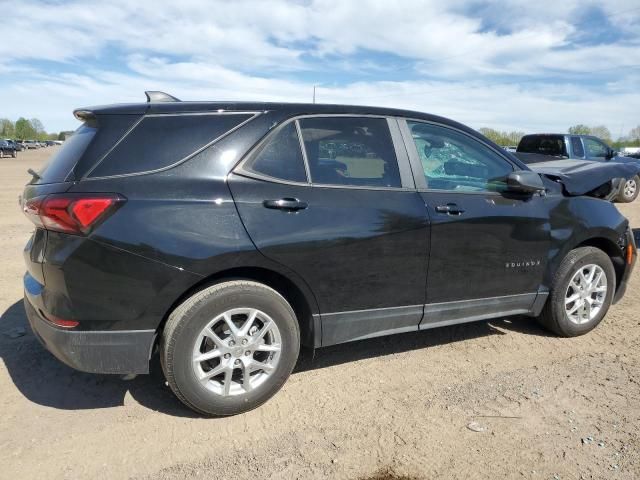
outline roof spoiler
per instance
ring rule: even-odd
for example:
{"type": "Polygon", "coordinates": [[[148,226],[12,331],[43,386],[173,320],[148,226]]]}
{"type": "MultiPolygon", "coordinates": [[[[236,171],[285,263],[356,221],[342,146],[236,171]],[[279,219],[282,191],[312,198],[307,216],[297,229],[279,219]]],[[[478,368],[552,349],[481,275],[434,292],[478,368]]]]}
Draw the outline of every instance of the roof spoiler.
{"type": "Polygon", "coordinates": [[[145,91],[146,98],[148,103],[169,102],[181,102],[178,98],[163,92],[159,91],[145,91]]]}

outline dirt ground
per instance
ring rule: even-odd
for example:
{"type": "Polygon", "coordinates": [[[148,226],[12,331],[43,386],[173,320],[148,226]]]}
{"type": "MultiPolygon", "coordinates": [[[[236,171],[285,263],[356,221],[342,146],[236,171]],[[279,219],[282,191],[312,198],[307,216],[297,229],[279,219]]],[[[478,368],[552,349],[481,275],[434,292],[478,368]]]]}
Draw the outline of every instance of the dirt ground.
{"type": "MultiPolygon", "coordinates": [[[[612,308],[604,322],[594,332],[574,340],[551,337],[528,318],[503,319],[358,342],[317,351],[314,360],[306,353],[283,390],[263,407],[244,415],[221,419],[200,419],[175,400],[158,371],[127,382],[116,376],[96,376],[76,372],[58,362],[38,344],[26,324],[22,302],[23,247],[33,227],[18,209],[17,198],[28,178],[27,167],[38,169],[55,148],[20,153],[18,159],[0,159],[0,230],[2,234],[0,296],[0,478],[133,478],[304,479],[433,478],[640,479],[640,314],[639,275],[636,271],[624,300],[612,308]],[[476,422],[482,431],[469,430],[469,423],[476,422]]],[[[634,226],[640,224],[640,201],[619,207],[634,226]]]]}

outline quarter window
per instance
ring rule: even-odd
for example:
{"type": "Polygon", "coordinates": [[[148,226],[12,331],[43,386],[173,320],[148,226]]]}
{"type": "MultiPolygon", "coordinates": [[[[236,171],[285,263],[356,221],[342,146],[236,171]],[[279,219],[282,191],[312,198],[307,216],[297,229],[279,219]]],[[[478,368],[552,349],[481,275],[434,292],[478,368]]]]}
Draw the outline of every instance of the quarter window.
{"type": "Polygon", "coordinates": [[[145,117],[95,168],[90,174],[91,177],[122,175],[145,172],[166,168],[185,159],[250,118],[250,114],[222,114],[200,115],[180,114],[182,115],[161,115],[145,117]]]}
{"type": "Polygon", "coordinates": [[[423,169],[428,188],[437,190],[472,191],[503,191],[506,186],[506,177],[513,171],[513,167],[505,160],[501,158],[490,149],[468,136],[450,129],[420,122],[408,121],[407,123],[411,132],[423,169]]]}
{"type": "Polygon", "coordinates": [[[401,183],[397,160],[387,120],[382,118],[358,117],[314,117],[299,120],[312,182],[319,184],[382,187],[401,187],[401,183]]]}
{"type": "Polygon", "coordinates": [[[243,168],[256,173],[288,181],[301,182],[307,182],[306,172],[299,139],[295,123],[291,122],[283,127],[273,135],[269,139],[264,145],[257,150],[254,154],[246,163],[243,168]]]}

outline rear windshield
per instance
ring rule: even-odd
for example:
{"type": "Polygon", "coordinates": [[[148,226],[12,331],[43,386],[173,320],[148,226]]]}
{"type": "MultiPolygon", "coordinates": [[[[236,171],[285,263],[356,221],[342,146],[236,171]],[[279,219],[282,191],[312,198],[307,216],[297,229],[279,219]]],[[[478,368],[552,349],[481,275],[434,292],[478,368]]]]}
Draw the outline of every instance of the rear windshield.
{"type": "Polygon", "coordinates": [[[522,153],[533,153],[556,156],[567,156],[563,135],[536,135],[534,136],[526,136],[522,138],[517,148],[517,152],[522,153]]]}
{"type": "Polygon", "coordinates": [[[41,172],[39,172],[40,178],[36,180],[38,184],[64,182],[67,177],[85,151],[97,132],[96,128],[83,124],[74,132],[72,136],[67,138],[62,147],[56,154],[52,156],[41,172]]]}

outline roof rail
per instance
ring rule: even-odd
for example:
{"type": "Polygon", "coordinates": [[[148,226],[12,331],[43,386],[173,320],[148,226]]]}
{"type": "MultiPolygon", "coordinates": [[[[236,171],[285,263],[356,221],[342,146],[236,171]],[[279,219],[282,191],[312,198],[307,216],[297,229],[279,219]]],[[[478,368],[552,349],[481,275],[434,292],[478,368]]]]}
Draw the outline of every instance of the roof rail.
{"type": "Polygon", "coordinates": [[[144,91],[147,98],[147,103],[168,102],[181,102],[178,98],[163,92],[159,91],[144,91]]]}

